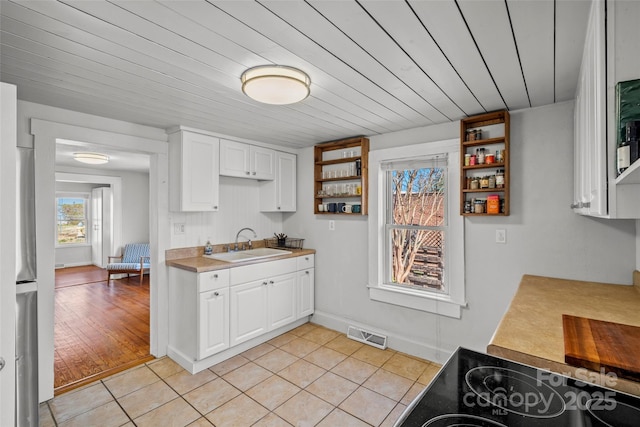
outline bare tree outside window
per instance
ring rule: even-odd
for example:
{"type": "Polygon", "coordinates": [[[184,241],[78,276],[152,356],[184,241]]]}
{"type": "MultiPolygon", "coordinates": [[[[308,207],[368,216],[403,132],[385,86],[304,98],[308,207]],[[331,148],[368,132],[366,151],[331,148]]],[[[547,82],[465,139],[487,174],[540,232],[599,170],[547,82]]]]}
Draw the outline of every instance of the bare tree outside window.
{"type": "Polygon", "coordinates": [[[397,284],[416,286],[438,290],[444,290],[443,274],[444,270],[445,197],[445,181],[446,169],[438,167],[431,167],[390,171],[391,199],[391,245],[392,281],[397,284]]]}

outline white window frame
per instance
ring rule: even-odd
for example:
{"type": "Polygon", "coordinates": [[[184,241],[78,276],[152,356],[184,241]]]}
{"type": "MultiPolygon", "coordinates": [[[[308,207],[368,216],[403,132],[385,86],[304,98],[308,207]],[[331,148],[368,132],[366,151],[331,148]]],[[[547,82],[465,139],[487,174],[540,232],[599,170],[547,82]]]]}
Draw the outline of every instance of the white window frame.
{"type": "Polygon", "coordinates": [[[56,192],[55,201],[55,210],[56,214],[55,223],[56,224],[55,231],[55,248],[67,248],[91,246],[90,231],[92,227],[91,206],[91,194],[83,192],[56,192]],[[65,198],[84,199],[85,203],[85,243],[79,243],[59,244],[58,241],[58,200],[61,198],[65,198]]]}
{"type": "Polygon", "coordinates": [[[461,318],[461,308],[466,306],[464,262],[464,219],[459,213],[459,203],[458,198],[460,182],[459,149],[459,141],[455,139],[370,151],[369,156],[369,276],[368,280],[369,296],[373,300],[456,318],[461,318]],[[445,152],[448,156],[446,184],[447,216],[448,229],[446,233],[445,250],[445,274],[448,278],[447,283],[447,292],[433,291],[403,287],[396,284],[386,283],[385,270],[387,259],[387,250],[386,245],[390,244],[385,229],[386,191],[384,187],[386,171],[382,171],[382,164],[390,161],[437,155],[445,152]]]}

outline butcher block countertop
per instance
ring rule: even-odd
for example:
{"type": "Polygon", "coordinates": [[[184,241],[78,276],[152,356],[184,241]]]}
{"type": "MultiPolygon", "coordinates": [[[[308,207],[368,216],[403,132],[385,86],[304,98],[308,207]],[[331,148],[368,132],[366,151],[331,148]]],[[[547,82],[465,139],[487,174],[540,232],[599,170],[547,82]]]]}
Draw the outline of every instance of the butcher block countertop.
{"type": "MultiPolygon", "coordinates": [[[[313,254],[317,251],[310,249],[289,249],[292,253],[290,254],[240,262],[227,262],[203,257],[204,251],[204,247],[194,247],[192,248],[186,248],[170,249],[165,252],[166,265],[198,273],[210,271],[226,269],[264,262],[272,261],[313,254]]],[[[222,245],[214,245],[214,253],[222,252],[222,245]]],[[[265,247],[257,242],[256,242],[254,248],[265,247]]]]}
{"type": "Polygon", "coordinates": [[[600,373],[577,368],[565,363],[565,353],[562,314],[635,326],[640,326],[640,273],[636,271],[634,275],[634,286],[630,286],[560,279],[528,275],[523,276],[518,290],[487,348],[487,353],[580,379],[640,396],[640,383],[622,378],[616,378],[614,382],[600,373]]]}

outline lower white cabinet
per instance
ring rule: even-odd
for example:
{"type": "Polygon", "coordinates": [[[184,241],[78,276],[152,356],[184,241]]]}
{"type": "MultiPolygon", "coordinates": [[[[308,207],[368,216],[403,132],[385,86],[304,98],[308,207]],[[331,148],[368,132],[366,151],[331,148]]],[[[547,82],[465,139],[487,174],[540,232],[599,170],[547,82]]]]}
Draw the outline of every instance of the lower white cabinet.
{"type": "Polygon", "coordinates": [[[297,288],[298,292],[297,311],[297,318],[299,318],[313,314],[314,310],[314,268],[297,271],[297,288]]]}
{"type": "Polygon", "coordinates": [[[231,308],[230,337],[231,345],[235,345],[290,323],[296,320],[296,273],[291,273],[262,279],[231,287],[231,308]]]}
{"type": "Polygon", "coordinates": [[[199,293],[198,322],[198,359],[202,359],[228,348],[230,344],[229,337],[229,288],[227,287],[212,291],[199,293]]]}
{"type": "Polygon", "coordinates": [[[313,313],[314,309],[314,254],[207,272],[198,273],[177,268],[170,268],[169,299],[169,354],[183,365],[191,363],[190,370],[197,364],[200,368],[208,365],[208,361],[200,362],[214,355],[218,355],[226,350],[232,353],[233,347],[283,327],[313,313]]]}

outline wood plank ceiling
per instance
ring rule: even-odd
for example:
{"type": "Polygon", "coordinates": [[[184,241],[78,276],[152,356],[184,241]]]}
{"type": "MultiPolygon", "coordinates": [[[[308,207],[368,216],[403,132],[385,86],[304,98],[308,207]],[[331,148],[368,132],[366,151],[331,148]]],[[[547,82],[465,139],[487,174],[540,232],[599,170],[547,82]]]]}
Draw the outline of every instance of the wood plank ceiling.
{"type": "Polygon", "coordinates": [[[292,147],[306,147],[319,142],[357,135],[372,135],[457,120],[462,117],[505,108],[512,110],[549,104],[574,98],[590,0],[423,0],[171,1],[1,0],[0,5],[0,80],[17,85],[19,99],[162,128],[181,125],[292,147]],[[311,96],[301,103],[287,106],[262,105],[242,95],[239,76],[248,68],[265,64],[291,65],[306,71],[312,79],[311,96]]]}

